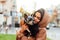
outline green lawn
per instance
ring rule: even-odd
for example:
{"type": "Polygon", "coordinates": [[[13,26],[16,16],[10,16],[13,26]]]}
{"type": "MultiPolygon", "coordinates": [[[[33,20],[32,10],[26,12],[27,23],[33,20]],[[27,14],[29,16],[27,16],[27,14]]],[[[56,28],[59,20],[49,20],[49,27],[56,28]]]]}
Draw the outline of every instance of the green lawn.
{"type": "Polygon", "coordinates": [[[16,36],[12,34],[0,34],[0,40],[16,40],[16,36]]]}
{"type": "MultiPolygon", "coordinates": [[[[12,34],[0,34],[0,40],[16,40],[16,35],[12,34]]],[[[48,37],[47,40],[50,40],[48,37]]]]}
{"type": "Polygon", "coordinates": [[[47,40],[52,40],[49,38],[47,38],[47,40]]]}

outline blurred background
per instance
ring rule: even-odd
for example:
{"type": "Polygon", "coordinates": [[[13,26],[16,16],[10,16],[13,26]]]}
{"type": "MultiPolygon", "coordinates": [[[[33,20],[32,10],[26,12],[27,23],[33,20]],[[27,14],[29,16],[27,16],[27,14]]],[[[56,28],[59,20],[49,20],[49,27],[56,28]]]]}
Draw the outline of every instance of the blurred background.
{"type": "Polygon", "coordinates": [[[0,0],[0,34],[16,34],[16,30],[19,29],[20,26],[19,25],[21,18],[23,18],[23,17],[25,13],[29,15],[32,14],[37,10],[41,8],[43,8],[49,13],[51,17],[51,21],[47,26],[47,37],[51,39],[52,40],[60,40],[59,36],[60,38],[60,33],[59,35],[60,31],[59,33],[60,27],[60,0],[0,0]]]}

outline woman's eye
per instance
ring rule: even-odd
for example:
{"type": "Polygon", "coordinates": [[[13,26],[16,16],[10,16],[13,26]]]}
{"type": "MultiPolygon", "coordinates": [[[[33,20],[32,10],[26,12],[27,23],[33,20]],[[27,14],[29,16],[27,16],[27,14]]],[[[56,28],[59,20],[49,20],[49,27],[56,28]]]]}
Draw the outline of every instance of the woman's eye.
{"type": "Polygon", "coordinates": [[[40,17],[36,17],[39,19],[40,21],[40,17]]]}

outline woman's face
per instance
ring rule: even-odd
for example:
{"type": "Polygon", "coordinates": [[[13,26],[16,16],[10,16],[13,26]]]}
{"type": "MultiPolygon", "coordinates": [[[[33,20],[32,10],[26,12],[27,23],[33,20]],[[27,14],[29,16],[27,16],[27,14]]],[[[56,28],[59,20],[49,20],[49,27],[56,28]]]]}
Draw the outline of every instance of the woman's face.
{"type": "Polygon", "coordinates": [[[34,15],[34,23],[38,23],[40,21],[41,15],[39,12],[35,12],[37,13],[34,15]]]}

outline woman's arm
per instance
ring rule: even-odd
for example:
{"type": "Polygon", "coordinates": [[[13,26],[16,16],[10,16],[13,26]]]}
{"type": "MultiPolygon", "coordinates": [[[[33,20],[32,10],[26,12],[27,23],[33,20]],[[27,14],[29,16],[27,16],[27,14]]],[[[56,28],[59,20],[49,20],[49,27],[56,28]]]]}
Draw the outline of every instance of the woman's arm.
{"type": "Polygon", "coordinates": [[[24,20],[21,20],[20,23],[20,29],[15,33],[20,37],[24,36],[23,32],[27,29],[27,26],[24,22],[24,20]]]}

